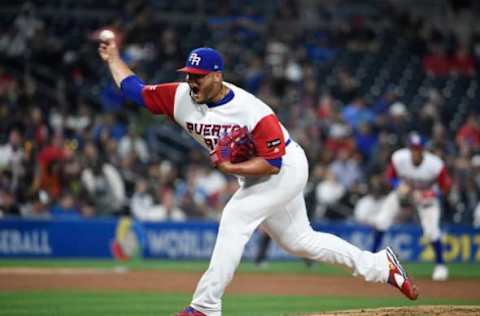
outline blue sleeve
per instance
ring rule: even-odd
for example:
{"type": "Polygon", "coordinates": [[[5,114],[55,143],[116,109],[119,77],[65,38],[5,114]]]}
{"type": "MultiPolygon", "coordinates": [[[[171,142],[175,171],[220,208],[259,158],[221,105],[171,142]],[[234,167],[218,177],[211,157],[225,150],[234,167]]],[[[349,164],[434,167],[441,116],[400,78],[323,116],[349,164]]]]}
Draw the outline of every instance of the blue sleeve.
{"type": "Polygon", "coordinates": [[[131,75],[122,80],[120,84],[120,90],[124,96],[138,105],[145,106],[143,99],[142,93],[144,84],[142,80],[136,75],[131,75]]]}
{"type": "Polygon", "coordinates": [[[280,157],[281,158],[271,159],[267,159],[267,162],[273,166],[278,168],[280,169],[282,165],[282,158],[280,157]]]}
{"type": "Polygon", "coordinates": [[[400,180],[398,178],[394,178],[390,180],[390,184],[393,189],[396,189],[400,183],[400,180]]]}

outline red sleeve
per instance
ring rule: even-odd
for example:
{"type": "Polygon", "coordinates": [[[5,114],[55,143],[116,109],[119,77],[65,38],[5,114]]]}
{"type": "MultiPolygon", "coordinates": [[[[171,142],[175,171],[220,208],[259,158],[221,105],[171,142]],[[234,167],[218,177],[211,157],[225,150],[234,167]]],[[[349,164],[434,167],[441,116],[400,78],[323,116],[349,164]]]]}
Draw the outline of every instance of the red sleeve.
{"type": "Polygon", "coordinates": [[[466,139],[466,134],[468,133],[467,128],[464,126],[462,126],[458,131],[456,137],[457,142],[459,141],[463,141],[464,139],[465,137],[466,139]]]}
{"type": "Polygon", "coordinates": [[[252,137],[256,147],[257,155],[266,159],[276,159],[282,157],[285,153],[285,142],[280,124],[277,117],[273,114],[264,117],[259,121],[255,127],[252,132],[252,137]]]}
{"type": "Polygon", "coordinates": [[[398,176],[397,173],[393,164],[393,162],[390,162],[389,166],[387,168],[385,175],[387,179],[390,183],[395,179],[399,177],[398,176]]]}
{"type": "Polygon", "coordinates": [[[442,191],[445,195],[448,194],[451,188],[452,184],[452,180],[448,174],[446,167],[443,167],[443,168],[437,178],[437,182],[440,187],[442,191]]]}
{"type": "Polygon", "coordinates": [[[161,114],[166,115],[173,119],[174,107],[175,95],[179,82],[175,83],[169,83],[154,85],[145,85],[143,89],[142,94],[146,108],[151,112],[155,114],[161,114]]]}

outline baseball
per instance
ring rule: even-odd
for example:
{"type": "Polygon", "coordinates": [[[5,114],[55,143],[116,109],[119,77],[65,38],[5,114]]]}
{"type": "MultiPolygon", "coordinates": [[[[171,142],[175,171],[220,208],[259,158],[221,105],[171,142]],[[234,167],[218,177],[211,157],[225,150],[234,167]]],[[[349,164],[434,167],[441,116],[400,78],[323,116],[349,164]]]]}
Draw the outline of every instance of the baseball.
{"type": "Polygon", "coordinates": [[[105,29],[100,32],[98,37],[100,41],[104,42],[108,42],[114,39],[115,35],[111,30],[105,29]]]}

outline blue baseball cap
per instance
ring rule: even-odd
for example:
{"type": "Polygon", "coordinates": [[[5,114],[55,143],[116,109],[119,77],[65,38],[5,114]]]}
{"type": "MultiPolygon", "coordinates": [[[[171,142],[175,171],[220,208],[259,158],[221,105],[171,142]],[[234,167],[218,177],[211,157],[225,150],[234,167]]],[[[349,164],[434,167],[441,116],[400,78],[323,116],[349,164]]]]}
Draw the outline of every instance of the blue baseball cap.
{"type": "Polygon", "coordinates": [[[203,48],[198,48],[191,51],[186,61],[185,67],[178,69],[177,71],[185,73],[199,74],[204,75],[210,73],[210,72],[223,71],[224,67],[224,63],[222,58],[220,54],[217,50],[211,48],[205,47],[201,47],[203,48]]]}
{"type": "Polygon", "coordinates": [[[422,138],[419,133],[414,132],[409,133],[408,142],[409,147],[417,149],[423,149],[424,145],[424,142],[422,138]]]}

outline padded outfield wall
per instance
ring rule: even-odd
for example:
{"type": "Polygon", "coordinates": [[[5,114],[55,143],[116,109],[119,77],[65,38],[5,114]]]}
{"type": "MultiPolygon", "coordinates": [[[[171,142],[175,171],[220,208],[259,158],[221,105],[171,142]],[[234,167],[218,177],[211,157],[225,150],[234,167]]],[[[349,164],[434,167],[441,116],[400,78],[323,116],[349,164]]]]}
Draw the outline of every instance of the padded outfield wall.
{"type": "MultiPolygon", "coordinates": [[[[61,220],[42,220],[4,219],[0,220],[0,258],[101,258],[106,259],[114,257],[122,259],[139,256],[146,258],[169,259],[208,259],[213,248],[218,227],[217,223],[204,222],[166,223],[140,223],[123,217],[123,219],[61,220]]],[[[404,260],[414,262],[427,262],[433,260],[433,252],[428,243],[421,235],[421,231],[418,225],[396,225],[387,233],[384,242],[394,248],[404,260]]],[[[475,229],[469,226],[450,226],[444,226],[445,258],[447,262],[480,262],[480,229],[475,229]]],[[[320,231],[333,233],[365,249],[369,249],[372,243],[373,234],[370,227],[341,223],[315,223],[314,228],[320,231]]],[[[258,234],[255,234],[245,248],[244,259],[252,259],[256,254],[258,234]]],[[[269,257],[273,260],[287,260],[293,258],[274,245],[269,251],[269,257]]]]}

